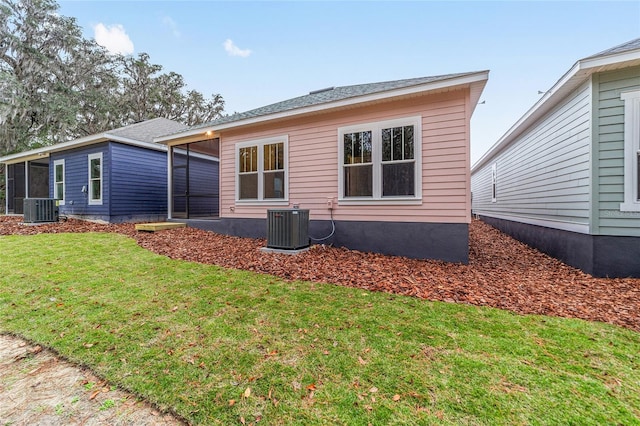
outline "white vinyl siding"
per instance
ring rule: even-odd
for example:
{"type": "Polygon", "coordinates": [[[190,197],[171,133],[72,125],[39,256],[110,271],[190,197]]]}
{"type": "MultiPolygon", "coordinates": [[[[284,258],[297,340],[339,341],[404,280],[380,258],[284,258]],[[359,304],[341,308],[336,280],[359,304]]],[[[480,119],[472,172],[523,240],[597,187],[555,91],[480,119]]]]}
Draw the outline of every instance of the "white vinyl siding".
{"type": "Polygon", "coordinates": [[[596,191],[597,203],[596,201],[597,227],[593,233],[601,235],[628,236],[640,236],[640,211],[630,211],[620,205],[626,204],[625,195],[625,141],[627,137],[626,130],[629,124],[625,123],[625,108],[628,101],[622,100],[622,95],[629,92],[640,91],[640,66],[628,69],[603,73],[599,75],[597,90],[598,101],[595,114],[597,120],[595,133],[598,149],[598,159],[596,169],[599,175],[596,191]]]}
{"type": "Polygon", "coordinates": [[[524,131],[515,141],[472,175],[471,188],[474,195],[473,213],[554,227],[588,233],[590,200],[590,146],[591,86],[589,81],[574,91],[557,107],[524,131]],[[492,169],[495,164],[499,164],[499,175],[497,179],[497,202],[492,202],[492,169]]]}

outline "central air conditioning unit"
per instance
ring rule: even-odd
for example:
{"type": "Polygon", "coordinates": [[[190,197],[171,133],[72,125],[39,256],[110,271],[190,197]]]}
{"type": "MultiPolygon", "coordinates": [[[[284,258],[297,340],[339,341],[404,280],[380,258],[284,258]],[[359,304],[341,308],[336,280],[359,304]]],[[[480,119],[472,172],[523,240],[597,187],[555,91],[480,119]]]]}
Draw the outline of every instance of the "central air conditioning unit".
{"type": "Polygon", "coordinates": [[[303,209],[277,209],[277,210],[267,210],[267,247],[270,248],[294,250],[301,248],[305,248],[309,246],[309,236],[308,232],[309,220],[309,210],[303,209]]]}
{"type": "Polygon", "coordinates": [[[59,217],[59,210],[56,199],[38,198],[25,198],[23,201],[23,207],[24,223],[55,222],[57,222],[59,217]]]}

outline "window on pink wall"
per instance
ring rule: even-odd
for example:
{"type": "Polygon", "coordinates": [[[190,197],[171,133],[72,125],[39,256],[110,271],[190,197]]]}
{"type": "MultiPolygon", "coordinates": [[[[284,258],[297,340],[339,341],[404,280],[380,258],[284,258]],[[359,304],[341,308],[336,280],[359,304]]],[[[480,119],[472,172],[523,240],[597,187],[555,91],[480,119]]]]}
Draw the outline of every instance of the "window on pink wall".
{"type": "Polygon", "coordinates": [[[412,200],[419,199],[421,177],[420,156],[416,154],[420,152],[420,116],[345,127],[339,129],[340,172],[339,179],[341,200],[372,200],[376,201],[395,200],[412,200]]]}
{"type": "Polygon", "coordinates": [[[282,136],[260,140],[243,142],[236,145],[237,167],[236,192],[236,200],[252,202],[286,201],[288,197],[288,162],[287,158],[288,136],[282,136]]]}

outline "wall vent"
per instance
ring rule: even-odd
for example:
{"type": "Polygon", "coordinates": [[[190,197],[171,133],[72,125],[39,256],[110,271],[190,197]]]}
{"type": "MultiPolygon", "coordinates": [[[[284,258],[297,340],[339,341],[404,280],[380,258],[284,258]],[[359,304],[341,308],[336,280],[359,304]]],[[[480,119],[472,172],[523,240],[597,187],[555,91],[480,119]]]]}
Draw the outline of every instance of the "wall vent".
{"type": "Polygon", "coordinates": [[[23,200],[24,204],[24,223],[53,222],[58,222],[59,210],[56,199],[38,198],[26,198],[23,200]]]}
{"type": "Polygon", "coordinates": [[[267,211],[267,247],[271,248],[295,250],[295,249],[304,248],[309,246],[309,236],[308,232],[309,218],[309,209],[276,209],[267,211]]]}

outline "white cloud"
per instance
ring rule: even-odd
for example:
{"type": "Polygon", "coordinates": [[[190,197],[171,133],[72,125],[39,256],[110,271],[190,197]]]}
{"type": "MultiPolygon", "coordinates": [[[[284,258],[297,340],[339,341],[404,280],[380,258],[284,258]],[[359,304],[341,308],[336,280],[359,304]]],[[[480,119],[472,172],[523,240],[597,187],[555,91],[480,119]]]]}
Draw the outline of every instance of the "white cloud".
{"type": "Polygon", "coordinates": [[[223,44],[225,50],[229,55],[230,56],[234,56],[247,57],[253,52],[249,49],[241,49],[237,46],[235,45],[231,39],[227,39],[223,44]]]}
{"type": "Polygon", "coordinates": [[[134,53],[134,47],[133,43],[127,34],[123,26],[119,24],[108,26],[100,23],[94,26],[94,36],[97,43],[105,48],[112,53],[118,53],[126,55],[134,53]]]}
{"type": "Polygon", "coordinates": [[[176,38],[180,38],[181,36],[181,32],[180,32],[176,23],[172,18],[168,16],[163,16],[162,21],[163,25],[170,29],[172,33],[176,38]]]}

